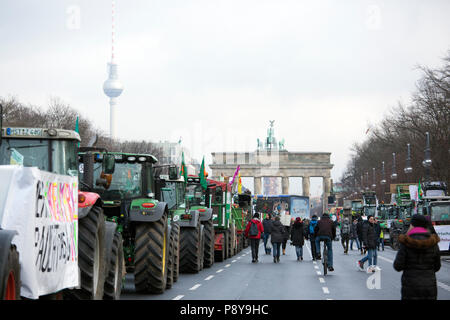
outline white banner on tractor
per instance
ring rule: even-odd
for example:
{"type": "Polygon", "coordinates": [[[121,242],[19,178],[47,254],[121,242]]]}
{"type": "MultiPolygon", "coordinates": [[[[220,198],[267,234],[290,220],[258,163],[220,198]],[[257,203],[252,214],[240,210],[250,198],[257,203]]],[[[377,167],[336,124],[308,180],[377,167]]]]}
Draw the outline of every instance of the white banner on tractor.
{"type": "Polygon", "coordinates": [[[50,173],[38,169],[12,165],[10,166],[0,166],[0,223],[1,228],[17,231],[18,235],[14,237],[13,243],[18,247],[21,269],[21,296],[36,300],[39,296],[54,293],[66,288],[79,287],[78,250],[78,178],[50,173]]]}
{"type": "Polygon", "coordinates": [[[436,232],[440,239],[440,242],[438,243],[440,251],[450,251],[450,225],[435,225],[434,227],[436,232]]]}

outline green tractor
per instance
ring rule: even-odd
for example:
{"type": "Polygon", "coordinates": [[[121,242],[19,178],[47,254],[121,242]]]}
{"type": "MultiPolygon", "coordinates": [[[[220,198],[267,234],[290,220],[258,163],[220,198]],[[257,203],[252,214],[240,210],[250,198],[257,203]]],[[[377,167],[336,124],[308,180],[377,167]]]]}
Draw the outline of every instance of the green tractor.
{"type": "MultiPolygon", "coordinates": [[[[109,188],[95,187],[94,190],[101,195],[103,201],[102,206],[106,218],[117,223],[119,232],[122,234],[126,271],[134,274],[135,291],[143,293],[162,293],[166,288],[170,288],[173,282],[176,266],[176,254],[178,243],[179,228],[170,215],[167,203],[158,200],[155,196],[156,190],[153,165],[158,161],[154,156],[146,154],[124,153],[113,152],[108,153],[100,152],[93,152],[93,179],[102,179],[100,168],[105,158],[113,156],[115,161],[115,170],[111,177],[109,188]]],[[[84,164],[85,154],[79,153],[79,161],[84,164]]]]}
{"type": "Polygon", "coordinates": [[[210,201],[209,185],[206,190],[201,186],[199,177],[189,176],[186,181],[177,177],[172,176],[168,179],[163,177],[158,184],[161,186],[161,198],[170,202],[170,208],[173,212],[174,220],[177,220],[180,227],[180,256],[179,260],[180,268],[180,272],[187,273],[196,273],[200,271],[204,268],[208,268],[212,266],[214,262],[214,231],[212,219],[212,210],[210,207],[211,199],[210,201]]]}

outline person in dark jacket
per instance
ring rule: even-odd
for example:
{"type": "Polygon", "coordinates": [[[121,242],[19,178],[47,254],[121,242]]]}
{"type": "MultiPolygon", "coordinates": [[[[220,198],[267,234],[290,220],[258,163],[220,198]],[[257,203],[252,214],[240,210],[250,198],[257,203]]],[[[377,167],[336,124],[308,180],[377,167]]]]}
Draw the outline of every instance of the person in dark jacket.
{"type": "Polygon", "coordinates": [[[440,270],[441,264],[438,243],[440,240],[437,234],[433,233],[428,229],[429,223],[423,215],[416,214],[412,217],[410,227],[406,235],[399,235],[400,247],[395,259],[393,266],[396,271],[403,271],[401,281],[402,287],[401,292],[402,300],[417,299],[423,300],[426,299],[437,300],[437,285],[435,273],[440,270]]]}
{"type": "Polygon", "coordinates": [[[336,236],[336,230],[335,225],[327,213],[324,213],[320,220],[315,228],[315,234],[316,250],[318,255],[318,259],[321,259],[320,254],[320,241],[322,240],[326,241],[326,245],[328,249],[328,271],[334,271],[333,264],[333,260],[332,241],[336,236]]]}
{"type": "Polygon", "coordinates": [[[314,261],[317,259],[317,255],[315,242],[315,238],[314,231],[316,226],[318,222],[318,217],[315,215],[313,215],[311,219],[311,221],[309,221],[307,236],[306,238],[310,240],[310,243],[312,255],[313,262],[314,261]]]}
{"type": "Polygon", "coordinates": [[[369,267],[368,272],[375,272],[375,268],[377,264],[377,247],[378,239],[379,235],[376,234],[375,223],[374,217],[370,214],[368,217],[368,222],[363,224],[363,229],[362,233],[363,241],[363,245],[367,250],[368,255],[358,261],[358,265],[362,271],[364,268],[364,263],[369,260],[369,267]]]}
{"type": "Polygon", "coordinates": [[[273,249],[274,264],[280,261],[280,255],[281,243],[283,242],[284,238],[285,229],[281,222],[280,221],[280,217],[277,215],[275,218],[275,220],[272,225],[271,236],[271,241],[273,249]]]}
{"type": "Polygon", "coordinates": [[[357,225],[358,221],[355,219],[352,224],[351,226],[350,241],[350,250],[353,250],[353,242],[355,241],[357,246],[357,250],[360,250],[360,244],[358,238],[357,229],[357,225]]]}
{"type": "Polygon", "coordinates": [[[273,221],[270,214],[267,214],[265,219],[263,221],[263,225],[264,231],[263,238],[265,250],[266,255],[267,254],[271,254],[271,249],[269,248],[267,248],[267,244],[271,231],[273,221]]]}
{"type": "Polygon", "coordinates": [[[251,221],[249,221],[244,232],[245,235],[250,241],[252,256],[252,263],[254,263],[258,262],[258,258],[259,244],[261,236],[261,235],[264,231],[263,225],[262,224],[259,220],[259,214],[255,213],[251,221]],[[257,235],[249,235],[249,233],[252,223],[256,224],[258,232],[257,235]]]}
{"type": "MultiPolygon", "coordinates": [[[[284,225],[285,230],[284,235],[283,241],[282,244],[282,254],[284,255],[286,254],[285,250],[286,250],[287,241],[289,240],[289,237],[291,229],[291,225],[284,225]]],[[[290,213],[287,211],[285,211],[285,215],[287,215],[290,213]]]]}
{"type": "Polygon", "coordinates": [[[291,232],[290,237],[292,243],[295,247],[296,248],[297,260],[303,260],[303,256],[304,234],[304,225],[300,217],[297,217],[294,223],[291,228],[291,232]]]}
{"type": "Polygon", "coordinates": [[[351,229],[351,225],[348,217],[345,217],[342,222],[341,225],[340,229],[341,235],[341,242],[344,249],[344,254],[348,254],[349,242],[350,235],[351,229]]]}
{"type": "Polygon", "coordinates": [[[363,249],[363,235],[362,237],[363,227],[364,223],[365,223],[361,216],[358,217],[357,228],[357,234],[360,245],[361,256],[362,255],[364,254],[363,249]]]}

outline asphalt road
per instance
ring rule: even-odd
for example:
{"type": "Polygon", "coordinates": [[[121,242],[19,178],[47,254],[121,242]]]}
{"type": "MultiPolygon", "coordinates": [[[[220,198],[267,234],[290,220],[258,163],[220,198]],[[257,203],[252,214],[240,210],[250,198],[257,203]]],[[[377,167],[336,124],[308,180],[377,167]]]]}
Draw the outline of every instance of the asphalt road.
{"type": "MultiPolygon", "coordinates": [[[[235,256],[201,271],[197,274],[182,274],[172,288],[159,295],[148,295],[135,293],[133,275],[127,275],[120,299],[129,300],[303,300],[399,300],[401,296],[401,273],[394,270],[392,266],[396,253],[387,246],[384,251],[378,251],[378,264],[381,268],[380,272],[370,274],[358,270],[356,262],[362,257],[357,250],[349,251],[349,255],[344,255],[340,242],[333,241],[334,272],[330,272],[324,277],[322,273],[322,265],[320,261],[313,263],[309,243],[305,241],[303,261],[297,261],[294,247],[287,244],[286,255],[282,255],[280,263],[274,264],[272,256],[264,254],[264,248],[261,240],[259,263],[251,263],[251,253],[249,247],[245,249],[235,256]]],[[[450,300],[450,262],[443,259],[441,269],[437,274],[439,300],[450,300]]]]}

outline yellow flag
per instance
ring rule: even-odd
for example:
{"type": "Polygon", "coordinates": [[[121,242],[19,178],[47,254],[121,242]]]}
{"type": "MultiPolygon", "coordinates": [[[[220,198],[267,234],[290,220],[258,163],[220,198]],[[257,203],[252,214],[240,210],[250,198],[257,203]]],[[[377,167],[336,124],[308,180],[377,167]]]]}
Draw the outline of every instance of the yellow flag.
{"type": "Polygon", "coordinates": [[[242,185],[240,172],[239,171],[238,178],[238,194],[241,194],[242,192],[242,185]]]}

